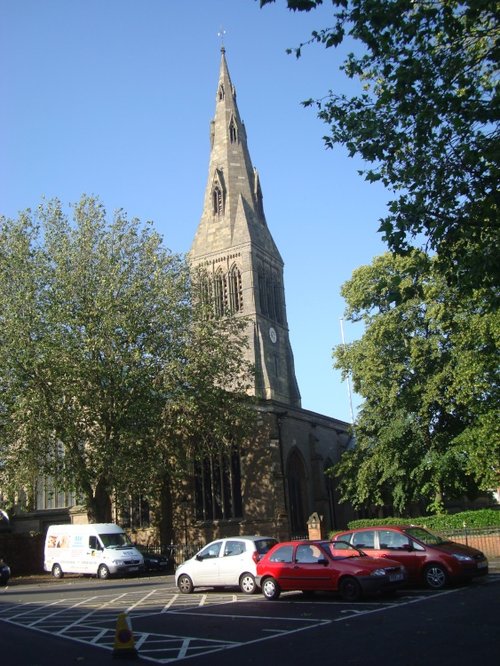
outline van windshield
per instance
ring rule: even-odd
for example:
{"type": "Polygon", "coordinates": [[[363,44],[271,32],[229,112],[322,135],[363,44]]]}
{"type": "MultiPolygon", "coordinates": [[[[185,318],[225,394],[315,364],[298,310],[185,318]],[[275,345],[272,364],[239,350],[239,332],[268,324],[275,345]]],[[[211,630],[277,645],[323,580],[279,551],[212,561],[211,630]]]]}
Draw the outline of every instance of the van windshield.
{"type": "Polygon", "coordinates": [[[126,546],[130,546],[131,543],[126,534],[122,533],[100,533],[99,537],[102,543],[105,548],[116,548],[126,546]]]}

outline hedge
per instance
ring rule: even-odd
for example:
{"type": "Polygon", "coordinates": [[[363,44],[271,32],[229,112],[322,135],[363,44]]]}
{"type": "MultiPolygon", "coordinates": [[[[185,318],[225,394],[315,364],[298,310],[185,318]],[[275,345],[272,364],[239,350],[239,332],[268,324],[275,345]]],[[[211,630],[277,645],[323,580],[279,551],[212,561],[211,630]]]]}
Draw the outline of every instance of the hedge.
{"type": "Polygon", "coordinates": [[[410,524],[424,526],[430,529],[439,530],[470,528],[470,529],[487,528],[500,528],[500,510],[494,509],[480,509],[451,514],[445,514],[406,518],[396,517],[392,517],[381,519],[363,519],[350,521],[347,528],[351,529],[376,525],[405,525],[410,524]]]}

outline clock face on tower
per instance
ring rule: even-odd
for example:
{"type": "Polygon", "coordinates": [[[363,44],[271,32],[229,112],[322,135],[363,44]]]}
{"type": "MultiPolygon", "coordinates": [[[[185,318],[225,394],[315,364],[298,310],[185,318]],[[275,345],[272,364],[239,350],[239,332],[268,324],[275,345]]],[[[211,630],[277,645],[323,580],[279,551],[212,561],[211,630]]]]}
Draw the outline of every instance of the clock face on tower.
{"type": "Polygon", "coordinates": [[[274,328],[270,326],[269,333],[271,341],[273,344],[276,343],[277,339],[277,334],[274,328]]]}

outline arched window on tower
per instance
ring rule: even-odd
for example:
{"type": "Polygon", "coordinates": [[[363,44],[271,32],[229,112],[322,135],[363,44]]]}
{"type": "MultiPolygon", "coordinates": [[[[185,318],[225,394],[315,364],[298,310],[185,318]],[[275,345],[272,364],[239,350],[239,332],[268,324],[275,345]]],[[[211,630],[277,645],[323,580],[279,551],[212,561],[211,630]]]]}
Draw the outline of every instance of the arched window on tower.
{"type": "Polygon", "coordinates": [[[220,101],[224,100],[225,96],[224,84],[223,86],[222,82],[219,87],[218,93],[218,97],[219,101],[220,101]]]}
{"type": "Polygon", "coordinates": [[[261,313],[265,315],[269,314],[268,313],[268,309],[266,293],[266,280],[264,270],[260,267],[258,271],[258,278],[259,298],[261,313]]]}
{"type": "Polygon", "coordinates": [[[223,195],[221,187],[218,184],[214,186],[212,194],[213,213],[218,216],[221,216],[223,213],[223,195]]]}
{"type": "Polygon", "coordinates": [[[283,306],[282,291],[281,284],[276,276],[273,280],[274,303],[275,309],[276,321],[281,324],[282,324],[284,320],[283,313],[283,306]]]}
{"type": "Polygon", "coordinates": [[[274,298],[274,293],[273,280],[269,274],[266,280],[266,288],[267,306],[269,317],[276,319],[275,305],[274,298]]]}
{"type": "Polygon", "coordinates": [[[237,126],[234,117],[232,117],[229,126],[229,132],[230,142],[233,143],[237,143],[238,139],[238,135],[237,126]]]}
{"type": "Polygon", "coordinates": [[[232,312],[240,312],[243,308],[243,302],[242,285],[241,274],[237,266],[234,264],[231,268],[228,275],[229,289],[229,307],[232,312]]]}
{"type": "Polygon", "coordinates": [[[223,316],[225,312],[226,308],[227,297],[226,292],[226,279],[224,275],[221,270],[218,270],[214,278],[214,308],[216,316],[223,316]]]}
{"type": "Polygon", "coordinates": [[[212,286],[210,281],[208,277],[204,277],[201,281],[199,285],[199,295],[201,303],[205,307],[211,305],[212,301],[212,286]]]}

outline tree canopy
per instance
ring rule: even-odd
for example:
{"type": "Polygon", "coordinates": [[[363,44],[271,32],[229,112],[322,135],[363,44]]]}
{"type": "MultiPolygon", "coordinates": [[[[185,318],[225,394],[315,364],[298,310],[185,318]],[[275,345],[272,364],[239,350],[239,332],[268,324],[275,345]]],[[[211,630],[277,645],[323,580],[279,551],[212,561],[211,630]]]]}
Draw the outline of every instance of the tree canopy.
{"type": "Polygon", "coordinates": [[[438,259],[416,250],[403,257],[388,253],[375,259],[371,265],[358,268],[341,291],[347,302],[346,316],[351,322],[362,321],[366,329],[361,339],[348,345],[339,345],[334,352],[336,367],[352,377],[354,388],[364,399],[355,427],[357,447],[344,454],[335,471],[343,497],[355,506],[391,505],[403,513],[413,503],[424,501],[429,509],[440,512],[447,500],[498,487],[500,470],[500,432],[498,424],[499,378],[497,352],[500,334],[500,317],[498,312],[484,313],[472,299],[466,301],[446,284],[440,273],[432,269],[438,259]]]}
{"type": "Polygon", "coordinates": [[[93,520],[109,520],[110,497],[134,492],[154,495],[166,480],[187,473],[186,457],[207,454],[214,446],[225,447],[238,430],[232,418],[240,413],[241,430],[247,421],[246,391],[249,368],[235,361],[245,343],[240,320],[211,318],[196,305],[192,275],[184,259],[168,251],[150,223],[144,224],[118,210],[109,224],[104,206],[96,199],[84,196],[73,208],[73,222],[69,221],[59,201],[44,202],[35,213],[24,211],[17,220],[0,219],[0,488],[9,497],[24,487],[32,493],[37,477],[50,476],[58,488],[75,491],[93,520]]]}
{"type": "MultiPolygon", "coordinates": [[[[388,203],[388,215],[380,221],[380,230],[390,249],[401,252],[423,244],[438,255],[438,266],[449,282],[468,292],[483,288],[483,301],[494,308],[498,303],[499,271],[498,253],[499,235],[497,183],[499,174],[498,4],[493,0],[332,0],[332,25],[313,32],[309,40],[290,50],[299,57],[305,44],[319,43],[330,49],[348,40],[358,51],[350,53],[340,67],[346,76],[360,83],[360,94],[339,94],[340,83],[334,83],[324,99],[307,100],[304,105],[317,105],[319,116],[330,128],[324,139],[328,148],[338,144],[345,146],[351,156],[358,155],[370,165],[362,173],[368,181],[381,181],[394,196],[388,203]]],[[[323,0],[287,0],[289,10],[309,11],[323,4],[323,0]]],[[[260,0],[261,7],[276,0],[260,0]]]]}

